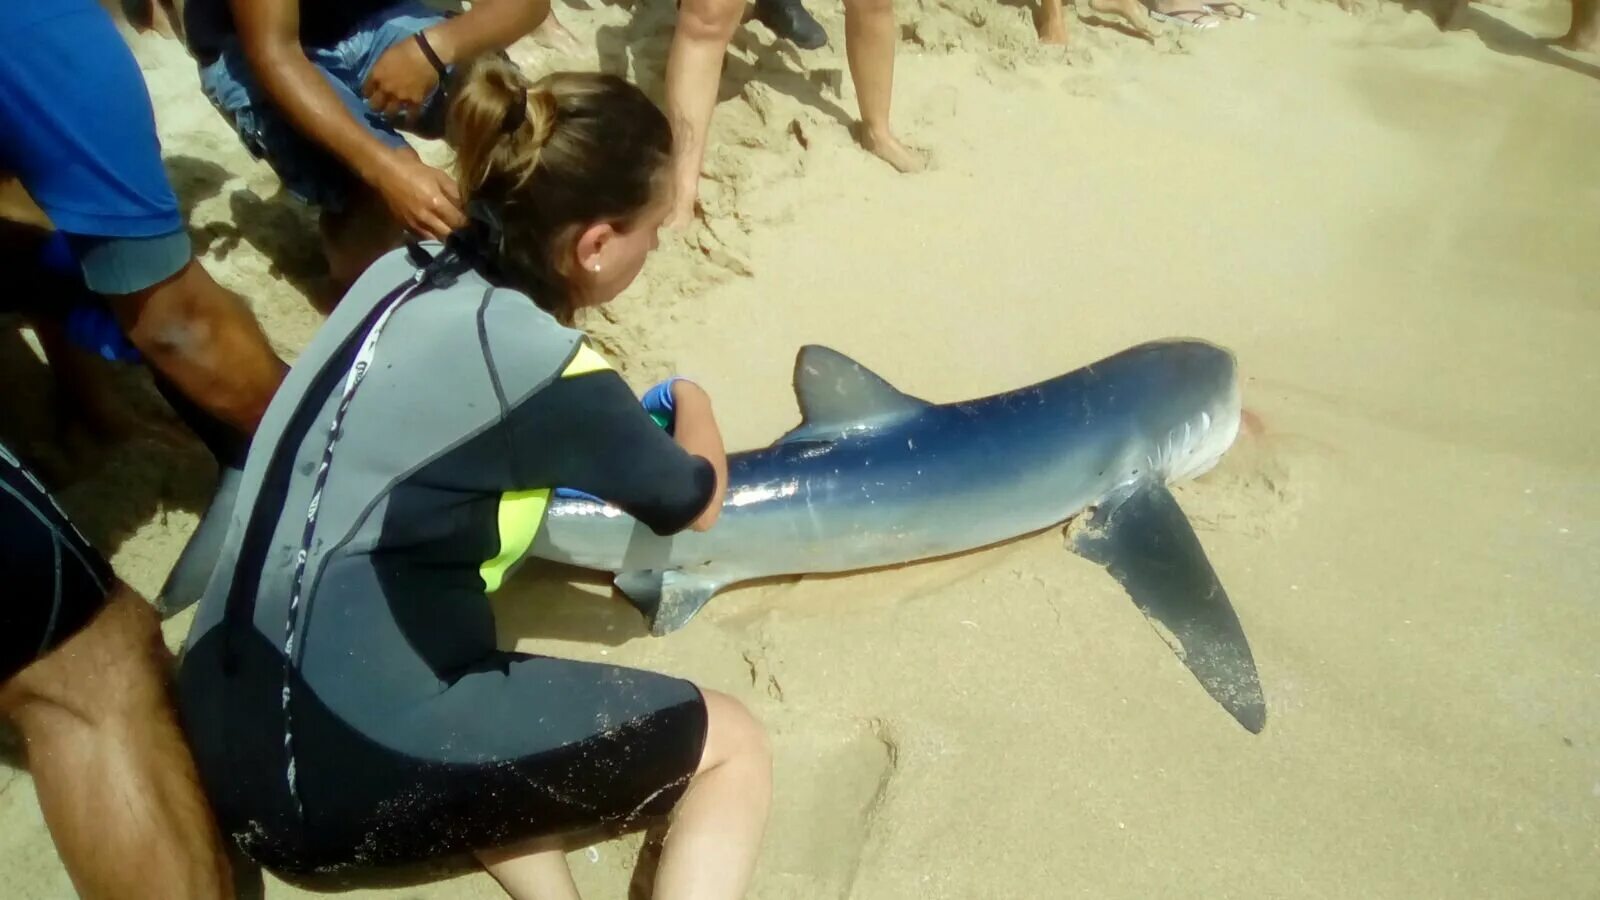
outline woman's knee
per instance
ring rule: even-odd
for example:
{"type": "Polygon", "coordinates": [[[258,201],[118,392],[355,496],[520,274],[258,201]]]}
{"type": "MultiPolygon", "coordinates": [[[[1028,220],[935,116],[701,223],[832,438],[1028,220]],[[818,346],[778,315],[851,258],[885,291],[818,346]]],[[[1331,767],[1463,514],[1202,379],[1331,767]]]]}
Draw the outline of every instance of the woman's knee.
{"type": "Polygon", "coordinates": [[[850,16],[893,20],[894,14],[894,0],[845,0],[846,13],[850,16]]]}
{"type": "Polygon", "coordinates": [[[742,20],[746,5],[745,0],[683,0],[678,15],[677,27],[688,37],[695,39],[729,41],[742,20]]]}
{"type": "Polygon", "coordinates": [[[703,690],[707,714],[706,738],[698,772],[703,773],[721,765],[736,761],[770,772],[772,752],[766,729],[744,704],[732,696],[714,690],[703,690]]]}

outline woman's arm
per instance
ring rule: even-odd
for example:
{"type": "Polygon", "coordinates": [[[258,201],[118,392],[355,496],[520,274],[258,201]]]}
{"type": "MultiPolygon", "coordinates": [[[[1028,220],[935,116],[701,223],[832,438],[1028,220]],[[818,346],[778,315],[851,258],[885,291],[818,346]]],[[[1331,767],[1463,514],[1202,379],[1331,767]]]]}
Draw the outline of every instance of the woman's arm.
{"type": "Polygon", "coordinates": [[[728,473],[726,453],[720,430],[714,416],[709,395],[698,385],[685,379],[678,379],[671,386],[675,410],[674,431],[675,440],[684,450],[709,462],[715,474],[715,487],[708,505],[689,526],[692,530],[705,531],[712,527],[719,518],[728,485],[728,473]]]}

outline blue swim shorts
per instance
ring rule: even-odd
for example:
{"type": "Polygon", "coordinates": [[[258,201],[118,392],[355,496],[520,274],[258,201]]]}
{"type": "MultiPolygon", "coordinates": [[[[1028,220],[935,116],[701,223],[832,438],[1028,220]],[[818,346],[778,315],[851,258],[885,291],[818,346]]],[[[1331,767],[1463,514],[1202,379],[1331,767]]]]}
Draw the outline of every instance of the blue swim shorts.
{"type": "MultiPolygon", "coordinates": [[[[227,37],[216,60],[200,69],[201,86],[210,100],[234,128],[249,151],[272,167],[290,193],[305,202],[334,213],[343,210],[360,181],[339,159],[301,133],[285,120],[259,86],[235,37],[227,37]]],[[[406,141],[390,122],[369,107],[361,91],[371,71],[385,50],[446,18],[442,14],[415,0],[407,0],[362,20],[351,34],[329,47],[303,47],[308,59],[319,69],[354,118],[385,144],[399,149],[406,141]]],[[[442,136],[445,106],[443,89],[435,89],[412,131],[424,137],[442,136]]]]}
{"type": "Polygon", "coordinates": [[[14,174],[56,227],[67,235],[80,262],[88,288],[99,294],[135,294],[172,276],[190,262],[191,247],[163,164],[150,101],[139,66],[106,11],[93,0],[36,0],[7,11],[8,26],[0,31],[0,171],[14,174]]]}

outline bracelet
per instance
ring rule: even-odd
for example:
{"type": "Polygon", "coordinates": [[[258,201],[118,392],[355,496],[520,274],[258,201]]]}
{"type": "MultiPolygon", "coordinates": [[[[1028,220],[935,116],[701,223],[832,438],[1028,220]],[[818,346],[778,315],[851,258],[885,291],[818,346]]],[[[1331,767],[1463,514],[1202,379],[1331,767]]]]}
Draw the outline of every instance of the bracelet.
{"type": "Polygon", "coordinates": [[[436,71],[441,80],[447,76],[447,67],[432,47],[422,31],[417,31],[413,36],[422,53],[436,71]]]}

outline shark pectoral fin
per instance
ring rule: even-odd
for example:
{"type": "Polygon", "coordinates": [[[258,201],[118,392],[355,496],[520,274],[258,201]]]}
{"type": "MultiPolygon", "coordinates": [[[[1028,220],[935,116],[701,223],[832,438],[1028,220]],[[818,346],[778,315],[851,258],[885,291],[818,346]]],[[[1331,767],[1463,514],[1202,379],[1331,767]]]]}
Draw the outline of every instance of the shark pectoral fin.
{"type": "Polygon", "coordinates": [[[675,570],[649,570],[618,573],[614,579],[614,585],[639,609],[649,623],[651,634],[661,636],[681,628],[695,616],[709,599],[724,586],[723,582],[675,570]]]}
{"type": "Polygon", "coordinates": [[[1251,733],[1259,733],[1265,725],[1266,707],[1254,660],[1240,623],[1188,519],[1166,487],[1154,482],[1141,485],[1120,502],[1098,509],[1086,524],[1069,531],[1073,548],[1083,557],[1102,565],[1120,582],[1208,693],[1251,733]]]}
{"type": "Polygon", "coordinates": [[[192,536],[182,551],[157,596],[155,606],[163,619],[170,618],[200,600],[218,564],[243,478],[242,470],[224,465],[219,474],[219,479],[213,499],[192,536]]]}

